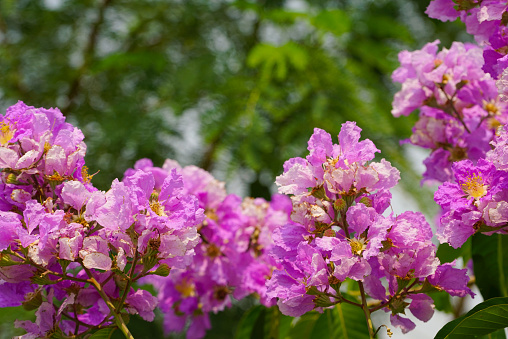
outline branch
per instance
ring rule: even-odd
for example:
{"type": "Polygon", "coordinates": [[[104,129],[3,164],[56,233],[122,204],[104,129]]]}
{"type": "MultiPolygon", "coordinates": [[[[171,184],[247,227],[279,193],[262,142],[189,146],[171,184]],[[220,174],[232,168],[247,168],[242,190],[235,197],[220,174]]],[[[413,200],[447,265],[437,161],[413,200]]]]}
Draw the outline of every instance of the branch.
{"type": "Polygon", "coordinates": [[[84,60],[82,65],[78,70],[76,75],[72,81],[70,85],[69,90],[67,96],[67,101],[66,105],[61,108],[62,115],[66,115],[70,111],[81,88],[80,87],[81,80],[86,71],[89,67],[94,56],[97,43],[97,39],[99,34],[99,29],[102,24],[104,20],[104,14],[106,9],[112,2],[112,0],[104,0],[101,6],[99,7],[98,12],[97,20],[93,24],[88,37],[88,41],[83,54],[84,60]]]}

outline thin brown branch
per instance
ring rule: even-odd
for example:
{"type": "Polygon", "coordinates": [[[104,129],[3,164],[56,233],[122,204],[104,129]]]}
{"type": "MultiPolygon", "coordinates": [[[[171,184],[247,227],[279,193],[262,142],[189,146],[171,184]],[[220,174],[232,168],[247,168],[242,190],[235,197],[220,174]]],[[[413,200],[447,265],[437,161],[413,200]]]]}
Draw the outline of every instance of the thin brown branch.
{"type": "Polygon", "coordinates": [[[75,100],[81,89],[81,81],[84,75],[90,66],[94,56],[97,44],[100,28],[104,21],[104,14],[106,10],[111,4],[113,0],[104,0],[102,4],[98,9],[98,14],[96,20],[91,27],[86,46],[83,52],[83,63],[79,69],[78,69],[74,78],[71,82],[67,96],[67,102],[64,107],[62,107],[61,111],[65,116],[70,111],[75,102],[75,100]]]}

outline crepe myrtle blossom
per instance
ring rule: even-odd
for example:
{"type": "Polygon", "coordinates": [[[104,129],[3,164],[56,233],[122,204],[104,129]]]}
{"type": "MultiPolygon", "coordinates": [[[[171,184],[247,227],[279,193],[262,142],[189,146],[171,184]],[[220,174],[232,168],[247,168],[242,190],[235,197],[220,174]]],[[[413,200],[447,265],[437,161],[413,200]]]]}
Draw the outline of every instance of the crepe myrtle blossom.
{"type": "MultiPolygon", "coordinates": [[[[183,183],[182,176],[173,169],[162,183],[160,190],[154,190],[155,181],[151,173],[136,171],[122,182],[115,180],[107,192],[87,190],[80,181],[67,181],[61,184],[60,195],[52,204],[41,204],[34,200],[27,201],[22,216],[14,212],[4,212],[6,227],[3,231],[2,256],[3,264],[0,264],[0,276],[8,284],[20,283],[20,288],[13,294],[12,288],[4,298],[11,304],[27,304],[38,285],[45,286],[38,294],[44,295],[50,286],[54,290],[55,300],[49,297],[47,302],[52,304],[51,309],[62,309],[58,316],[52,315],[55,321],[44,334],[54,333],[73,334],[88,333],[93,326],[115,323],[120,327],[125,325],[114,315],[123,311],[132,314],[138,314],[147,321],[152,321],[158,300],[146,291],[137,291],[131,286],[132,282],[146,275],[157,274],[167,275],[174,263],[188,262],[194,254],[194,248],[200,239],[195,226],[203,221],[204,214],[195,197],[182,194],[183,183]],[[66,299],[69,290],[75,291],[76,299],[71,301],[66,299]],[[116,306],[110,300],[122,300],[116,306]],[[80,309],[79,315],[73,309],[80,309]]],[[[33,326],[24,321],[20,326],[30,332],[26,336],[40,337],[42,332],[32,332],[33,326]]],[[[45,304],[38,304],[40,310],[45,304]]]]}
{"type": "Polygon", "coordinates": [[[435,201],[442,207],[443,211],[437,230],[438,240],[443,243],[447,241],[453,248],[458,248],[471,236],[477,232],[483,232],[488,234],[497,233],[507,233],[508,219],[508,172],[506,172],[503,157],[505,149],[504,138],[507,130],[503,129],[502,134],[493,145],[498,146],[487,154],[487,160],[480,159],[475,166],[469,159],[458,162],[453,165],[454,182],[446,182],[440,186],[435,195],[435,201]],[[488,160],[496,161],[495,165],[488,160]]]}
{"type": "Polygon", "coordinates": [[[486,160],[493,164],[497,170],[508,171],[508,126],[505,125],[497,129],[495,138],[491,143],[493,149],[488,152],[486,156],[486,160]]]}
{"type": "Polygon", "coordinates": [[[184,192],[183,175],[176,169],[171,170],[156,186],[154,173],[135,170],[121,182],[115,179],[107,192],[100,191],[92,186],[84,161],[86,147],[80,130],[65,122],[65,118],[58,109],[33,108],[19,101],[0,118],[0,160],[2,193],[0,197],[0,278],[0,307],[22,306],[36,310],[36,323],[21,321],[16,324],[28,332],[21,338],[38,338],[53,335],[89,335],[100,325],[117,325],[128,339],[132,337],[123,321],[121,313],[137,314],[151,322],[158,300],[145,291],[139,291],[132,287],[133,282],[147,275],[168,275],[171,267],[183,267],[190,262],[200,238],[196,226],[204,221],[204,211],[195,195],[184,192]]]}
{"type": "Polygon", "coordinates": [[[507,31],[506,12],[508,8],[508,4],[503,0],[493,0],[483,1],[467,0],[463,1],[443,0],[432,0],[427,8],[426,13],[432,18],[438,19],[442,21],[453,21],[458,18],[465,23],[467,32],[473,35],[478,44],[483,47],[483,56],[485,63],[483,66],[483,70],[488,73],[495,79],[508,67],[508,58],[507,54],[508,40],[506,36],[507,31]]]}
{"type": "Polygon", "coordinates": [[[395,94],[392,112],[393,116],[408,115],[419,109],[419,119],[413,128],[411,137],[404,142],[432,150],[431,154],[424,162],[427,169],[423,176],[424,181],[430,180],[441,182],[449,181],[453,178],[451,166],[454,162],[469,159],[475,162],[484,157],[490,149],[490,143],[498,126],[506,124],[508,120],[508,106],[499,96],[495,81],[480,68],[483,63],[480,47],[474,45],[454,42],[450,48],[438,51],[439,40],[427,44],[420,50],[411,52],[403,51],[399,53],[400,67],[393,72],[392,79],[402,84],[401,90],[395,94]]]}
{"type": "Polygon", "coordinates": [[[86,149],[83,133],[77,128],[65,122],[65,118],[57,108],[46,109],[29,106],[20,101],[18,103],[8,108],[5,115],[0,117],[0,167],[2,171],[1,179],[0,210],[9,211],[15,208],[24,211],[26,201],[33,199],[44,201],[46,196],[52,197],[56,186],[64,181],[71,180],[79,181],[86,185],[88,190],[95,190],[89,183],[91,177],[87,172],[84,160],[86,149]]]}
{"type": "Polygon", "coordinates": [[[267,296],[265,282],[278,264],[268,253],[273,245],[272,234],[274,229],[288,222],[292,208],[290,199],[282,195],[274,195],[270,202],[260,198],[241,198],[233,194],[227,194],[224,188],[224,183],[217,180],[209,173],[194,166],[181,167],[176,161],[167,159],[161,168],[157,167],[148,159],[142,159],[135,164],[134,168],[126,171],[124,180],[137,171],[154,174],[156,183],[161,182],[175,170],[181,173],[184,180],[182,192],[195,195],[199,201],[199,206],[205,210],[205,219],[198,227],[200,239],[189,267],[173,268],[168,277],[149,276],[142,281],[153,284],[158,293],[159,306],[164,315],[164,329],[169,332],[182,331],[187,324],[186,338],[202,338],[210,327],[209,312],[216,313],[232,305],[232,298],[241,299],[254,293],[263,305],[272,306],[276,300],[267,296]]]}
{"type": "MultiPolygon", "coordinates": [[[[391,195],[389,191],[399,180],[399,172],[384,159],[379,162],[370,162],[378,150],[370,140],[360,141],[360,129],[352,122],[346,122],[338,135],[339,144],[333,144],[330,135],[317,127],[309,141],[309,155],[305,158],[293,158],[284,163],[284,173],[277,178],[276,182],[281,193],[290,194],[293,204],[292,222],[275,229],[273,234],[274,246],[271,253],[281,267],[273,272],[271,279],[267,283],[269,297],[278,298],[277,304],[283,314],[296,317],[314,309],[320,310],[338,303],[345,302],[364,308],[369,325],[370,312],[382,309],[392,313],[391,323],[406,332],[414,328],[413,322],[403,316],[406,308],[420,320],[427,321],[432,317],[434,306],[431,298],[423,294],[425,290],[434,289],[446,291],[454,295],[474,295],[467,286],[469,280],[465,270],[456,269],[447,264],[441,265],[436,255],[436,246],[431,242],[432,232],[422,213],[406,212],[398,216],[383,214],[389,206],[391,195]],[[349,282],[359,284],[361,299],[356,302],[346,299],[341,295],[341,284],[349,282]],[[367,296],[376,301],[367,306],[367,296]],[[450,280],[459,284],[449,284],[450,280]]],[[[372,337],[374,330],[370,324],[369,329],[372,337]]]]}

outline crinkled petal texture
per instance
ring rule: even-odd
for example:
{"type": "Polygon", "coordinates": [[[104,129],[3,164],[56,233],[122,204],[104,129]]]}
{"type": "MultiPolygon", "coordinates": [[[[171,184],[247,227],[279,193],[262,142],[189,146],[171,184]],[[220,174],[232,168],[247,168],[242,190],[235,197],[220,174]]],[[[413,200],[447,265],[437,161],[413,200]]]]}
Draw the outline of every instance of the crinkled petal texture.
{"type": "MultiPolygon", "coordinates": [[[[495,137],[491,144],[495,148],[488,152],[487,151],[486,160],[493,164],[499,170],[508,171],[508,125],[504,125],[499,131],[499,134],[495,137]]],[[[506,71],[507,77],[507,85],[506,90],[508,94],[508,71],[506,71]]]]}
{"type": "Polygon", "coordinates": [[[432,0],[427,8],[425,12],[430,18],[438,19],[442,21],[452,21],[456,20],[459,16],[458,11],[454,8],[457,4],[452,0],[432,0]]]}
{"type": "Polygon", "coordinates": [[[306,160],[302,161],[294,162],[290,165],[288,165],[289,168],[281,175],[276,178],[276,183],[279,187],[279,193],[286,194],[298,194],[307,193],[309,188],[315,187],[318,182],[314,176],[313,170],[310,164],[306,162],[306,160]]]}
{"type": "Polygon", "coordinates": [[[102,226],[112,231],[119,230],[117,229],[124,231],[132,225],[134,221],[133,215],[137,212],[134,208],[135,206],[131,200],[131,192],[125,184],[115,179],[110,190],[105,193],[100,193],[96,192],[92,196],[87,206],[86,214],[89,221],[95,220],[102,226]]]}
{"type": "Polygon", "coordinates": [[[412,299],[409,309],[414,316],[420,320],[425,322],[429,321],[432,317],[434,313],[434,308],[433,300],[430,296],[423,294],[417,294],[409,297],[412,299]]]}
{"type": "Polygon", "coordinates": [[[359,142],[361,129],[357,127],[355,122],[347,122],[343,124],[338,136],[339,140],[339,147],[340,151],[339,160],[336,166],[340,166],[343,168],[347,168],[347,163],[351,164],[355,162],[362,164],[373,159],[376,152],[380,152],[380,150],[376,148],[373,142],[367,139],[359,142]]]}
{"type": "Polygon", "coordinates": [[[37,286],[28,281],[24,281],[16,283],[10,283],[0,279],[0,307],[11,307],[20,306],[25,299],[25,295],[34,291],[37,286]]]}
{"type": "Polygon", "coordinates": [[[314,309],[315,306],[314,301],[315,296],[306,295],[297,296],[286,300],[285,301],[281,300],[278,301],[277,305],[282,314],[287,315],[293,317],[297,317],[302,315],[314,309]]]}
{"type": "Polygon", "coordinates": [[[439,266],[434,274],[427,279],[432,285],[437,287],[453,296],[458,296],[463,297],[469,294],[472,298],[475,295],[467,285],[469,282],[469,278],[467,274],[467,269],[457,269],[453,267],[453,263],[447,263],[439,266]]]}
{"type": "Polygon", "coordinates": [[[403,334],[413,330],[416,326],[413,321],[409,319],[401,317],[399,314],[394,314],[396,315],[391,314],[390,317],[391,324],[395,327],[400,328],[403,334]]]}
{"type": "Polygon", "coordinates": [[[6,249],[18,238],[17,231],[20,229],[22,229],[21,218],[18,213],[10,212],[4,212],[0,211],[0,252],[6,249]]]}
{"type": "Polygon", "coordinates": [[[108,243],[104,238],[97,236],[91,236],[85,238],[83,242],[83,249],[79,251],[79,255],[83,260],[83,265],[90,269],[94,268],[109,271],[112,266],[112,261],[109,255],[108,243]]]}
{"type": "Polygon", "coordinates": [[[64,201],[69,204],[78,211],[83,207],[91,196],[91,194],[82,182],[78,181],[67,181],[64,182],[62,191],[61,195],[64,201]]]}
{"type": "Polygon", "coordinates": [[[356,234],[360,234],[364,232],[375,220],[378,214],[376,212],[373,207],[368,207],[363,204],[357,204],[357,205],[350,207],[347,212],[347,220],[349,224],[351,230],[355,232],[356,234]]]}
{"type": "Polygon", "coordinates": [[[315,166],[319,166],[327,161],[327,157],[332,157],[333,149],[333,145],[331,135],[325,131],[316,127],[313,134],[308,142],[308,149],[310,153],[307,157],[307,159],[311,165],[315,166]]]}
{"type": "Polygon", "coordinates": [[[125,176],[125,178],[121,181],[132,191],[134,199],[133,200],[140,210],[145,209],[149,204],[149,200],[155,186],[155,182],[153,174],[151,172],[147,172],[140,170],[136,170],[125,176]]]}
{"type": "Polygon", "coordinates": [[[470,237],[475,233],[474,225],[476,222],[481,220],[481,212],[468,209],[466,208],[459,208],[447,212],[441,217],[437,226],[436,235],[440,243],[447,243],[454,248],[460,248],[467,240],[470,237]]]}
{"type": "Polygon", "coordinates": [[[415,249],[428,246],[431,242],[432,236],[433,236],[431,227],[426,220],[424,215],[419,212],[407,211],[396,217],[394,226],[393,226],[388,234],[388,238],[390,238],[395,248],[404,249],[404,248],[415,249]]]}
{"type": "Polygon", "coordinates": [[[149,291],[143,290],[139,290],[126,297],[126,302],[132,314],[138,313],[143,319],[150,322],[154,320],[155,314],[153,312],[158,303],[157,297],[152,296],[149,291]]]}

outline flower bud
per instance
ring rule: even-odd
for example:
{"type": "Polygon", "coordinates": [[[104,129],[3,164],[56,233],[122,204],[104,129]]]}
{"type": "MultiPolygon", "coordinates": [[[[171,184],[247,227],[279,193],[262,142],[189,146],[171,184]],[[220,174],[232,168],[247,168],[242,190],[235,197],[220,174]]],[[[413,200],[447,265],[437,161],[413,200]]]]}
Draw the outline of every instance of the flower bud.
{"type": "Polygon", "coordinates": [[[14,260],[11,256],[10,254],[4,253],[0,253],[0,267],[18,265],[22,264],[22,262],[18,260],[14,260]]]}
{"type": "Polygon", "coordinates": [[[152,274],[161,276],[165,277],[169,275],[171,269],[170,268],[167,264],[164,263],[160,265],[155,271],[151,272],[152,274]]]}
{"type": "Polygon", "coordinates": [[[362,197],[359,202],[363,204],[368,207],[372,207],[372,199],[368,197],[362,197]]]}
{"type": "Polygon", "coordinates": [[[346,203],[344,199],[337,199],[334,203],[334,209],[338,211],[341,210],[342,210],[346,207],[346,203]]]}
{"type": "Polygon", "coordinates": [[[42,304],[43,298],[42,300],[41,288],[40,288],[36,290],[37,291],[27,293],[25,296],[25,300],[22,303],[23,308],[27,311],[29,311],[37,309],[42,304]]]}
{"type": "Polygon", "coordinates": [[[405,313],[405,308],[410,304],[406,302],[405,303],[404,298],[403,298],[399,296],[391,301],[389,307],[389,308],[392,312],[392,314],[405,313]]]}
{"type": "Polygon", "coordinates": [[[55,284],[59,281],[49,279],[49,277],[44,273],[39,272],[41,271],[37,271],[30,279],[31,282],[35,284],[42,285],[48,285],[55,284]]]}
{"type": "Polygon", "coordinates": [[[323,236],[330,237],[334,237],[336,236],[336,232],[332,229],[328,229],[324,231],[323,236]]]}
{"type": "Polygon", "coordinates": [[[325,295],[320,295],[314,299],[314,304],[315,302],[316,307],[325,307],[334,306],[336,303],[330,301],[330,297],[329,297],[325,295]]]}
{"type": "Polygon", "coordinates": [[[68,266],[71,262],[70,260],[60,259],[58,259],[58,261],[62,269],[63,273],[65,273],[68,266]]]}
{"type": "Polygon", "coordinates": [[[15,174],[11,173],[9,174],[8,175],[6,181],[7,184],[19,184],[18,179],[17,181],[17,176],[15,174]]]}
{"type": "Polygon", "coordinates": [[[328,198],[325,191],[324,186],[319,186],[321,187],[314,188],[312,189],[311,194],[313,196],[318,199],[328,199],[328,198]]]}

